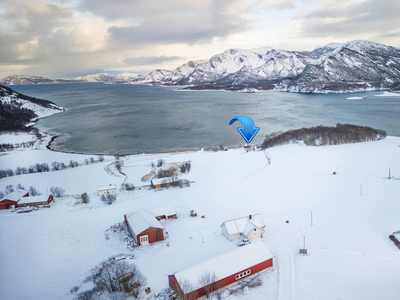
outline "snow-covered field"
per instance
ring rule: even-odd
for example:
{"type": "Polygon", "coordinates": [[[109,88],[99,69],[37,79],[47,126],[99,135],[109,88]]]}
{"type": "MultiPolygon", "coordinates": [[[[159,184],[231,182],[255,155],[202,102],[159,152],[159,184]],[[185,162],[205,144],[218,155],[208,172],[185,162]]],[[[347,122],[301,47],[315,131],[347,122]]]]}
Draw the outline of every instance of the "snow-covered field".
{"type": "MultiPolygon", "coordinates": [[[[138,186],[148,184],[139,180],[151,170],[151,163],[163,158],[168,163],[192,161],[191,173],[180,177],[193,181],[191,187],[163,189],[158,191],[143,189],[128,193],[119,192],[117,201],[109,206],[102,203],[96,195],[97,185],[120,184],[126,179],[113,167],[114,157],[106,157],[104,161],[65,170],[8,177],[0,180],[0,191],[4,191],[6,185],[35,186],[43,195],[52,186],[61,186],[69,196],[57,199],[53,207],[24,214],[16,214],[8,210],[0,210],[1,241],[0,246],[0,299],[73,299],[76,295],[69,292],[76,285],[83,291],[82,282],[92,268],[112,255],[130,252],[117,234],[105,239],[105,232],[110,226],[123,221],[123,214],[172,204],[178,215],[178,219],[162,222],[169,235],[168,240],[132,251],[138,257],[133,261],[148,279],[152,292],[146,299],[168,286],[167,276],[237,247],[236,241],[229,242],[221,233],[220,225],[223,221],[261,212],[266,224],[266,233],[263,239],[275,255],[274,268],[262,274],[263,285],[240,295],[230,295],[225,299],[302,299],[306,300],[337,299],[398,299],[400,294],[398,279],[400,267],[400,251],[388,237],[392,232],[400,229],[400,138],[389,137],[381,141],[333,146],[310,147],[299,144],[290,144],[267,149],[271,165],[262,151],[246,153],[243,149],[215,152],[193,152],[128,156],[123,158],[124,164],[122,170],[128,177],[127,181],[138,186]],[[72,196],[86,192],[91,196],[89,205],[74,205],[76,199],[72,196]],[[304,235],[309,256],[298,255],[299,249],[303,247],[304,235]],[[189,216],[190,209],[195,209],[200,217],[194,218],[189,216]],[[390,167],[392,179],[388,179],[390,167]]],[[[45,142],[29,149],[0,153],[0,169],[24,167],[37,163],[74,160],[82,163],[88,156],[54,152],[45,149],[45,142]]]]}

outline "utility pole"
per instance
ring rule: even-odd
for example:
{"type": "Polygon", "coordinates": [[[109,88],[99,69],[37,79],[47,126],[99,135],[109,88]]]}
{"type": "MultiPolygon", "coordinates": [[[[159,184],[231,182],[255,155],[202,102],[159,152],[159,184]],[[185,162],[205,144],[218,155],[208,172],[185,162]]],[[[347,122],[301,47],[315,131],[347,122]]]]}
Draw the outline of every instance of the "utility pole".
{"type": "Polygon", "coordinates": [[[391,179],[391,168],[389,166],[389,177],[387,178],[391,179]]]}
{"type": "Polygon", "coordinates": [[[311,228],[313,225],[313,216],[312,211],[310,211],[311,215],[311,228]]]}

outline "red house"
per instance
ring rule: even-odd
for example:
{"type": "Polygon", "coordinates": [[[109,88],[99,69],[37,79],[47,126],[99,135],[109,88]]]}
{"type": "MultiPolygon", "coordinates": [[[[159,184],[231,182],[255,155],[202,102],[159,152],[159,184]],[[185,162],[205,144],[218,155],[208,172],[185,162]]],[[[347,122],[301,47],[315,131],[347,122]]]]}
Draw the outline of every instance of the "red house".
{"type": "Polygon", "coordinates": [[[168,276],[169,280],[169,286],[173,289],[185,299],[196,299],[204,296],[216,290],[227,286],[254,274],[273,266],[273,254],[263,241],[257,241],[221,255],[187,269],[168,276]],[[215,274],[216,280],[207,285],[203,285],[200,280],[206,273],[215,274]]]}
{"type": "Polygon", "coordinates": [[[0,209],[7,209],[13,206],[16,207],[18,207],[18,202],[19,202],[21,198],[30,196],[28,195],[30,194],[26,191],[24,190],[18,190],[9,194],[4,198],[0,201],[0,209]]]}
{"type": "Polygon", "coordinates": [[[134,213],[130,214],[124,216],[125,222],[129,231],[132,236],[136,241],[139,246],[145,245],[159,241],[164,240],[164,228],[161,224],[152,213],[145,211],[139,211],[134,213]]]}

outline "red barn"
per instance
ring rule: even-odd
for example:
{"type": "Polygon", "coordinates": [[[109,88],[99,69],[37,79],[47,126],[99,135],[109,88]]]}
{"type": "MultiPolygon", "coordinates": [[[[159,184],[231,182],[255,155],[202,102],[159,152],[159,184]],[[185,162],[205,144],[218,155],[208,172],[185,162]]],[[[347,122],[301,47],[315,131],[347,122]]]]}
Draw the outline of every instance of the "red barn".
{"type": "Polygon", "coordinates": [[[169,275],[169,286],[176,291],[186,299],[196,299],[204,296],[216,290],[227,286],[247,277],[273,266],[273,254],[263,241],[257,241],[221,255],[204,262],[182,271],[169,275]],[[207,285],[203,285],[200,279],[207,274],[215,274],[216,280],[207,285]]]}
{"type": "Polygon", "coordinates": [[[125,222],[129,231],[139,246],[141,245],[145,245],[159,241],[164,240],[164,228],[161,224],[152,213],[144,211],[140,211],[130,214],[124,216],[125,222]]]}
{"type": "Polygon", "coordinates": [[[11,207],[11,206],[18,207],[18,202],[19,202],[21,198],[30,196],[29,195],[29,193],[27,191],[23,190],[18,190],[9,194],[4,198],[0,201],[0,209],[7,209],[11,207]]]}

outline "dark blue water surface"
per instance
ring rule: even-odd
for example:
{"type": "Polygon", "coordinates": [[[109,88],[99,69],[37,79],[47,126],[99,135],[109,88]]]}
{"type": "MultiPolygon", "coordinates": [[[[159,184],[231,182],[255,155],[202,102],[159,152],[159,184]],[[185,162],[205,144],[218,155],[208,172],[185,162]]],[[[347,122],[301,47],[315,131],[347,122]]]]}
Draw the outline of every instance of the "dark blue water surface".
{"type": "Polygon", "coordinates": [[[177,91],[176,87],[143,86],[139,85],[111,85],[99,83],[81,84],[17,85],[11,87],[16,91],[35,97],[52,101],[65,108],[66,112],[53,115],[39,120],[36,126],[42,131],[59,135],[53,145],[56,150],[84,153],[119,154],[129,154],[159,152],[214,147],[219,145],[234,146],[245,143],[235,128],[241,125],[237,122],[230,126],[228,121],[239,115],[246,115],[253,119],[260,130],[253,142],[262,142],[266,135],[277,131],[322,125],[334,126],[338,123],[348,123],[382,129],[390,135],[400,136],[400,97],[374,97],[383,92],[365,92],[346,94],[303,94],[272,92],[246,93],[215,91],[177,91]],[[368,97],[358,100],[346,100],[346,97],[368,97]]]}

